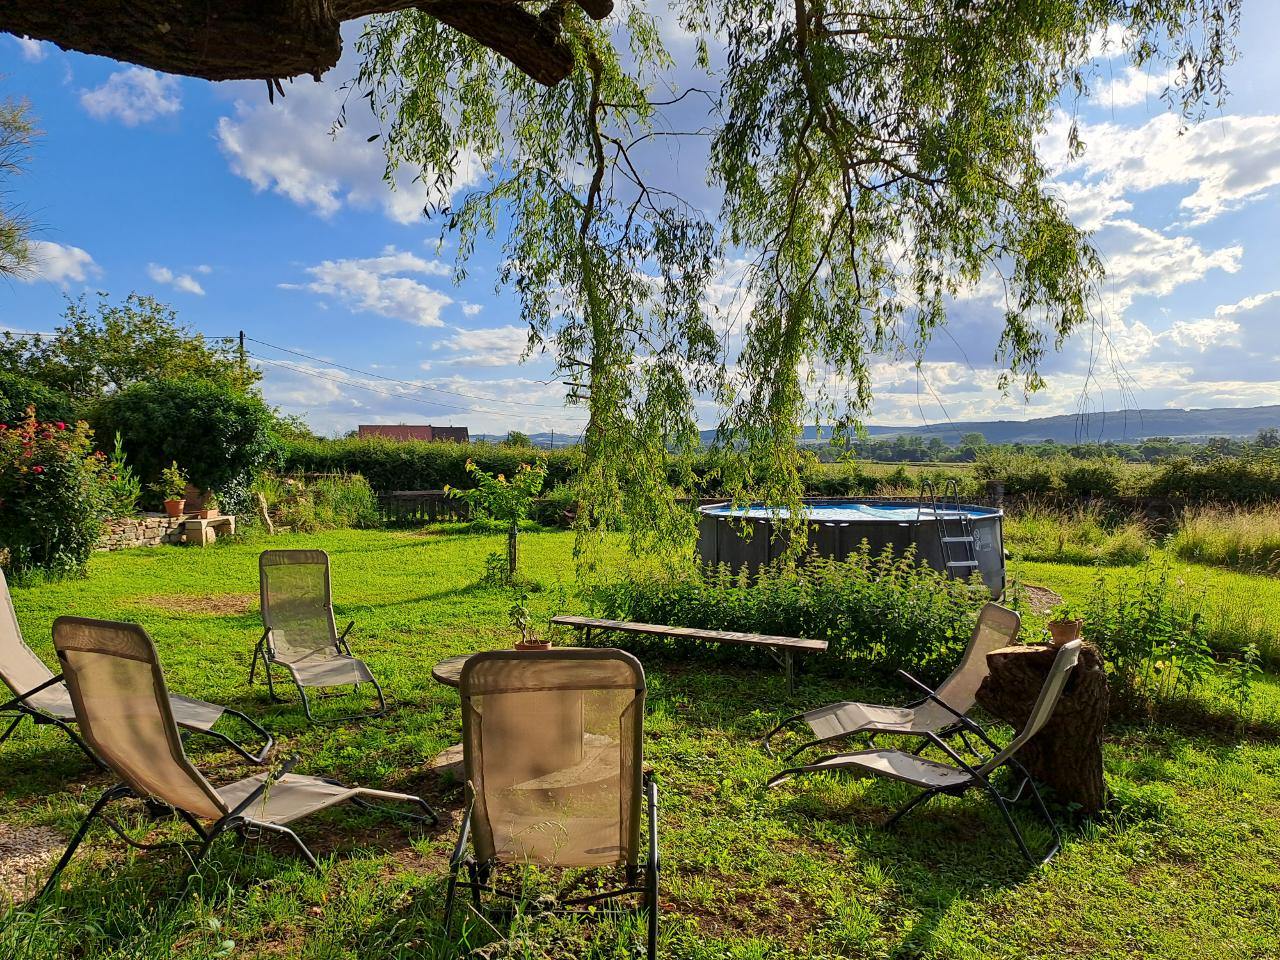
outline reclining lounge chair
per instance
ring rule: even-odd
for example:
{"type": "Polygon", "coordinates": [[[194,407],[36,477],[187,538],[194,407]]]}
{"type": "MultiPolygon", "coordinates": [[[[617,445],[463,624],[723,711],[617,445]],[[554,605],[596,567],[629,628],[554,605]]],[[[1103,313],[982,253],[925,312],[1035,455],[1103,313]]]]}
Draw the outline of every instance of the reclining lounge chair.
{"type": "MultiPolygon", "coordinates": [[[[22,639],[6,580],[0,570],[0,677],[14,696],[7,703],[0,703],[0,717],[13,719],[0,737],[0,744],[8,739],[24,718],[30,718],[35,724],[56,724],[93,762],[102,764],[70,726],[75,720],[72,702],[61,676],[55,676],[22,639]]],[[[272,737],[259,725],[240,712],[221,706],[173,694],[170,698],[170,707],[176,722],[189,731],[217,738],[249,762],[263,763],[274,745],[272,737]],[[238,743],[213,727],[224,714],[236,717],[263,738],[264,746],[256,753],[251,753],[238,743]]]]}
{"type": "Polygon", "coordinates": [[[354,625],[351,621],[339,637],[333,615],[329,557],[323,550],[265,550],[260,556],[261,613],[265,630],[255,649],[249,678],[252,685],[261,658],[271,698],[284,703],[275,693],[271,667],[284,667],[299,690],[307,718],[313,722],[334,722],[380,716],[386,712],[386,701],[382,689],[364,662],[352,656],[346,637],[354,625]],[[318,718],[313,715],[306,689],[353,685],[357,690],[362,683],[372,684],[378,699],[378,709],[352,716],[318,718]]]}
{"type": "MultiPolygon", "coordinates": [[[[217,838],[228,831],[264,831],[288,837],[311,866],[318,866],[313,854],[287,824],[347,800],[365,808],[376,806],[369,801],[387,800],[420,806],[426,815],[401,814],[417,820],[439,821],[434,811],[421,797],[343,785],[335,781],[289,773],[296,759],[286,762],[282,769],[215,788],[186,758],[154,645],[141,626],[63,616],[53,623],[54,642],[81,731],[94,753],[123,781],[102,793],[64,853],[40,896],[57,886],[59,876],[96,819],[112,801],[131,796],[170,807],[194,830],[197,865],[217,838]]],[[[147,848],[128,837],[113,819],[104,817],[113,830],[130,845],[147,848]]]]}
{"type": "MultiPolygon", "coordinates": [[[[895,750],[871,749],[823,757],[813,763],[784,770],[769,779],[767,787],[775,787],[800,774],[846,771],[862,776],[883,776],[917,786],[923,791],[889,819],[884,826],[891,827],[908,812],[940,794],[959,795],[970,789],[981,789],[995,802],[1023,855],[1033,864],[1046,863],[1061,847],[1061,837],[1034,781],[1015,757],[1018,750],[1039,731],[1052,715],[1069,678],[1079,659],[1082,641],[1076,640],[1062,646],[1056,656],[1026,723],[1006,748],[1000,750],[976,725],[955,713],[955,717],[992,749],[995,755],[977,767],[967,763],[936,734],[926,734],[929,740],[946,754],[954,765],[895,750]],[[1022,797],[1027,787],[1055,839],[1044,857],[1034,857],[1007,807],[1022,797]],[[1018,784],[1010,795],[1003,795],[990,778],[1002,766],[1009,766],[1018,777],[1018,784]]],[[[943,703],[935,696],[930,696],[935,703],[943,703]]]]}
{"type": "MultiPolygon", "coordinates": [[[[988,673],[986,654],[1013,643],[1019,631],[1021,617],[1016,613],[992,602],[983,607],[959,666],[930,696],[903,707],[896,707],[845,701],[827,705],[785,719],[766,735],[763,742],[764,750],[773,757],[772,738],[792,724],[802,720],[815,736],[789,752],[785,759],[790,760],[805,749],[854,734],[899,734],[921,736],[935,732],[945,738],[953,734],[964,735],[965,727],[957,721],[956,714],[966,714],[975,706],[977,690],[988,673]]],[[[908,676],[910,683],[923,686],[908,676]]]]}

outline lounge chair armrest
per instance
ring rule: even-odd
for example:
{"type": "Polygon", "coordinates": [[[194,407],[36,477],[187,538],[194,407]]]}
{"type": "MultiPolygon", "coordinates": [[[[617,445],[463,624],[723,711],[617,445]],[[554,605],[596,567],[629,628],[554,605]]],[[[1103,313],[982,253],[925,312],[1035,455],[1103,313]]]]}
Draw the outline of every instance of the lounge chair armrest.
{"type": "Polygon", "coordinates": [[[299,757],[295,755],[289,758],[277,769],[266,774],[262,783],[249,794],[222,819],[227,820],[242,815],[244,811],[254,804],[273,783],[281,779],[292,771],[299,761],[299,757]]]}
{"type": "Polygon", "coordinates": [[[337,644],[340,650],[345,650],[347,656],[352,656],[347,637],[354,626],[354,621],[350,621],[337,640],[337,644]]]}
{"type": "Polygon", "coordinates": [[[52,677],[38,685],[22,693],[16,694],[13,699],[7,703],[0,706],[0,708],[7,708],[25,703],[26,699],[53,686],[63,682],[64,679],[62,673],[52,677]]]}

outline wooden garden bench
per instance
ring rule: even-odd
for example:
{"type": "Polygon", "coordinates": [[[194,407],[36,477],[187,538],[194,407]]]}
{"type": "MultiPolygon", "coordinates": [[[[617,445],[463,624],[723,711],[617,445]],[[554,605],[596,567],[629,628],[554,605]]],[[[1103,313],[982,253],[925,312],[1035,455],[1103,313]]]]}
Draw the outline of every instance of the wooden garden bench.
{"type": "Polygon", "coordinates": [[[741,632],[702,629],[574,616],[562,615],[551,618],[551,623],[571,627],[581,632],[588,643],[592,631],[612,631],[749,646],[765,649],[785,670],[788,695],[794,692],[794,653],[823,652],[829,647],[827,641],[741,632]]]}

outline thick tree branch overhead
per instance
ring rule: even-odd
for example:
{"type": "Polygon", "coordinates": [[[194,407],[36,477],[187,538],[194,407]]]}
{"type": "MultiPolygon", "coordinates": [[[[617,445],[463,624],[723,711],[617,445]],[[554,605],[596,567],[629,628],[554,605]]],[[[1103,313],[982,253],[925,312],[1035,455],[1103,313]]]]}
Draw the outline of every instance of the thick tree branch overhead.
{"type": "Polygon", "coordinates": [[[573,55],[559,28],[561,7],[571,1],[596,20],[609,14],[613,0],[554,0],[550,3],[515,0],[0,0],[0,30],[51,42],[64,49],[105,56],[166,72],[214,80],[243,79],[281,80],[301,75],[318,77],[337,63],[342,49],[341,27],[344,21],[415,7],[502,55],[539,83],[553,85],[566,77],[573,68],[573,55]]]}

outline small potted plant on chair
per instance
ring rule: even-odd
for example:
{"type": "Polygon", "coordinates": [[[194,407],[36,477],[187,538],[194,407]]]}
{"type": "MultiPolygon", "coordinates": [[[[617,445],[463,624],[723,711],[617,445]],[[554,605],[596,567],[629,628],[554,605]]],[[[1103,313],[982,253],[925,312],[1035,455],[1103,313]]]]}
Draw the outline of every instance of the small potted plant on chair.
{"type": "Polygon", "coordinates": [[[509,610],[510,621],[520,632],[520,638],[515,645],[515,650],[530,651],[543,651],[551,649],[550,641],[539,640],[536,633],[532,627],[532,617],[527,607],[528,593],[523,591],[509,610]]]}
{"type": "Polygon", "coordinates": [[[1063,603],[1051,610],[1049,622],[1047,624],[1050,636],[1050,646],[1059,647],[1080,637],[1083,625],[1083,619],[1077,615],[1069,604],[1063,603]]]}
{"type": "Polygon", "coordinates": [[[151,485],[151,489],[163,499],[165,510],[170,517],[178,517],[182,515],[185,509],[185,493],[187,486],[187,477],[174,460],[169,467],[164,468],[161,472],[159,481],[151,485]]]}

